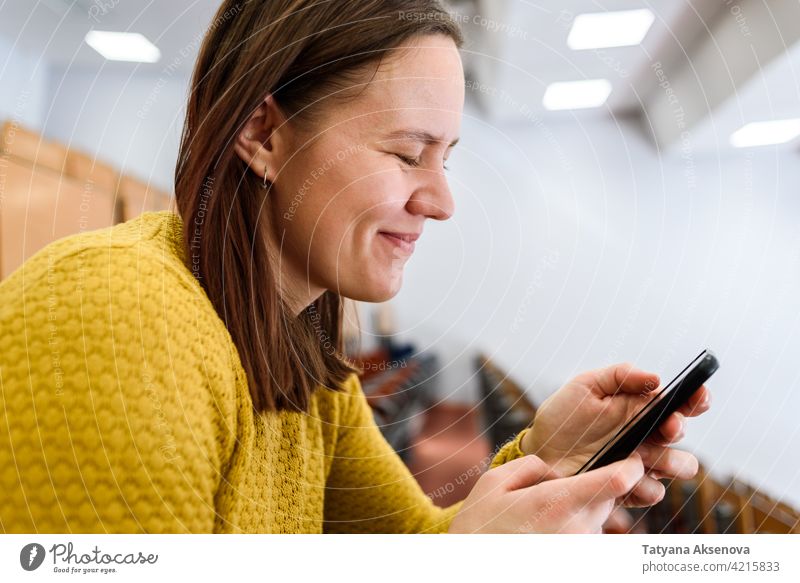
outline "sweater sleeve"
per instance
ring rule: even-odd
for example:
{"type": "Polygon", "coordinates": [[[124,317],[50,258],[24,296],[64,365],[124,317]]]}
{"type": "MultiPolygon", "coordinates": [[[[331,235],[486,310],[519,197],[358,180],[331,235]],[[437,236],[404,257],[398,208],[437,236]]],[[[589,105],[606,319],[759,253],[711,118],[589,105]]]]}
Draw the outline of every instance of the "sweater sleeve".
{"type": "MultiPolygon", "coordinates": [[[[375,423],[372,412],[356,375],[351,375],[346,382],[344,414],[325,494],[325,531],[340,533],[445,533],[462,505],[461,501],[444,508],[437,506],[423,491],[406,465],[386,440],[375,423]]],[[[518,444],[526,429],[501,447],[491,460],[490,468],[524,455],[518,444]]]]}
{"type": "Polygon", "coordinates": [[[200,317],[198,286],[152,252],[148,256],[128,247],[87,248],[59,256],[46,248],[1,286],[0,386],[3,395],[0,422],[0,529],[6,532],[129,533],[213,532],[215,522],[215,494],[234,445],[235,404],[224,351],[219,351],[219,331],[200,317]]]}

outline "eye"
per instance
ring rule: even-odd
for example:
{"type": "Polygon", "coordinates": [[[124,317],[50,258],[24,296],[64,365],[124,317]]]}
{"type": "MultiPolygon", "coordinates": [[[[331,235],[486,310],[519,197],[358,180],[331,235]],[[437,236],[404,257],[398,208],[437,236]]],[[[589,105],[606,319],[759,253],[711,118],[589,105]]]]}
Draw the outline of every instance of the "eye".
{"type": "Polygon", "coordinates": [[[398,153],[393,154],[406,164],[412,167],[416,167],[420,165],[420,160],[417,158],[408,157],[398,153]]]}

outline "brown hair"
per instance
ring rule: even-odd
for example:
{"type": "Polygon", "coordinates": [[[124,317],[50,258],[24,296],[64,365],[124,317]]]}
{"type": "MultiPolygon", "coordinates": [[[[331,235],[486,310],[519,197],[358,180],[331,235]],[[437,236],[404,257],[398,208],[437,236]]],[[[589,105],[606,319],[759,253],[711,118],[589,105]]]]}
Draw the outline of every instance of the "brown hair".
{"type": "Polygon", "coordinates": [[[346,85],[351,78],[372,65],[378,65],[385,53],[414,37],[429,34],[446,34],[461,48],[463,40],[458,26],[437,0],[298,0],[240,1],[226,0],[219,8],[201,46],[194,70],[175,175],[176,206],[184,224],[184,240],[192,270],[229,331],[246,374],[254,410],[307,410],[311,394],[319,385],[335,390],[356,368],[342,354],[342,297],[328,290],[296,318],[281,299],[275,276],[277,269],[268,258],[269,212],[261,212],[269,200],[269,191],[261,189],[261,179],[233,152],[232,141],[269,92],[289,118],[310,121],[322,96],[346,85]]]}

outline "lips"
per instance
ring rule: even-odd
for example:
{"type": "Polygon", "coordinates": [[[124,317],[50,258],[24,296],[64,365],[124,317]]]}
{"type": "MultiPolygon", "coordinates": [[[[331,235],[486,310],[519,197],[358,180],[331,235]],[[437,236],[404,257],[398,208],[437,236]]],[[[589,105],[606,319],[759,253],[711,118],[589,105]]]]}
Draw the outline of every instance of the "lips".
{"type": "Polygon", "coordinates": [[[420,234],[418,233],[411,233],[391,232],[381,231],[378,234],[395,248],[410,254],[413,252],[415,245],[415,241],[419,238],[420,234]]]}

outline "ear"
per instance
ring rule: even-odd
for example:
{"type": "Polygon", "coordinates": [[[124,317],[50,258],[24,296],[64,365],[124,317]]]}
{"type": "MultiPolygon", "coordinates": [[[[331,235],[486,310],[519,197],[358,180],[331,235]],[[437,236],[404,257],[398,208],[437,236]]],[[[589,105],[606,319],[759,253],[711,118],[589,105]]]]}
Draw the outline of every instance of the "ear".
{"type": "Polygon", "coordinates": [[[283,165],[288,158],[288,136],[290,129],[285,117],[281,111],[272,95],[268,94],[245,123],[234,141],[234,148],[239,157],[264,181],[266,171],[266,180],[272,182],[283,165]]]}

